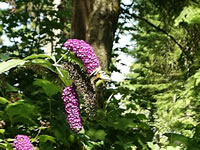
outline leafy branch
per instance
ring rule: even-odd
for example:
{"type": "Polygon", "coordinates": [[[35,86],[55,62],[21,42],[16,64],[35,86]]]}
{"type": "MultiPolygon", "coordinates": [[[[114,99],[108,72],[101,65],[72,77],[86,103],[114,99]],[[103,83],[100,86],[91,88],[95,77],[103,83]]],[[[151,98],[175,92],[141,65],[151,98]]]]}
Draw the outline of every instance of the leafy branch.
{"type": "Polygon", "coordinates": [[[157,31],[161,32],[166,35],[168,36],[166,37],[169,37],[182,51],[183,49],[182,45],[173,37],[173,36],[163,29],[162,29],[158,26],[155,25],[146,19],[137,15],[133,13],[130,13],[129,10],[125,9],[122,8],[122,11],[127,14],[136,19],[138,19],[146,23],[157,30],[157,31]]]}

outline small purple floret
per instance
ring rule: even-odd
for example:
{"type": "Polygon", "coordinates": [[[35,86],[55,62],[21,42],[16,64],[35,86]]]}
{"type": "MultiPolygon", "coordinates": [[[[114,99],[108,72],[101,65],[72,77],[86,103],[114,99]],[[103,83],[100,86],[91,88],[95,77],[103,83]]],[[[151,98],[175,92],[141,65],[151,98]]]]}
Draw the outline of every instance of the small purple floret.
{"type": "Polygon", "coordinates": [[[71,39],[67,40],[64,44],[64,45],[68,50],[72,51],[75,55],[77,57],[81,59],[85,67],[88,74],[90,74],[98,68],[100,67],[100,65],[97,57],[93,50],[92,46],[91,46],[84,41],[82,40],[74,39],[71,39]]]}
{"type": "Polygon", "coordinates": [[[15,145],[16,150],[33,150],[33,147],[28,136],[22,135],[17,135],[16,137],[15,135],[15,139],[13,145],[14,147],[15,145]]]}
{"type": "Polygon", "coordinates": [[[67,119],[69,123],[71,129],[77,132],[79,132],[82,128],[82,121],[80,115],[80,110],[79,106],[78,95],[76,91],[76,88],[74,84],[71,84],[73,85],[69,87],[65,87],[62,94],[62,98],[65,104],[65,109],[67,117],[67,119]]]}

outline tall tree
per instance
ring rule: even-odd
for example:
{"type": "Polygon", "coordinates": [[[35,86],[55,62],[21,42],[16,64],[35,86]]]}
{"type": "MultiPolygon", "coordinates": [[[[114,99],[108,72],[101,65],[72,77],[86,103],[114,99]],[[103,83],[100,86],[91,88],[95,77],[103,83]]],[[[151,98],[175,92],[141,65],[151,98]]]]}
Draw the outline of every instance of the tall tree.
{"type": "MultiPolygon", "coordinates": [[[[84,40],[89,43],[93,47],[96,54],[99,60],[101,68],[105,71],[107,71],[111,60],[112,49],[114,38],[115,33],[117,26],[120,10],[120,0],[83,0],[81,1],[77,0],[73,0],[72,3],[72,19],[71,32],[71,38],[80,39],[84,40]]],[[[103,94],[102,87],[99,87],[96,92],[97,93],[97,97],[98,105],[102,107],[104,103],[104,98],[103,94]]]]}
{"type": "Polygon", "coordinates": [[[109,66],[111,59],[112,47],[114,39],[114,36],[117,26],[118,19],[120,11],[120,0],[82,0],[84,1],[73,0],[72,5],[73,9],[72,14],[72,19],[71,38],[75,38],[84,40],[91,44],[95,51],[99,59],[101,66],[103,70],[107,70],[109,66]]]}

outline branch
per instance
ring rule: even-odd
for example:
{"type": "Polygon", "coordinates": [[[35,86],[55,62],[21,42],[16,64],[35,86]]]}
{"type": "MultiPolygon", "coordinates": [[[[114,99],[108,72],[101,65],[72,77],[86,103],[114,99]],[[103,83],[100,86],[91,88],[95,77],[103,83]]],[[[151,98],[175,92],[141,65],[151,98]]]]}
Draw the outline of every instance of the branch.
{"type": "Polygon", "coordinates": [[[129,10],[122,9],[122,11],[128,14],[132,17],[136,19],[138,19],[146,23],[160,32],[161,32],[166,35],[168,36],[166,37],[169,37],[174,43],[175,41],[176,46],[177,45],[182,51],[183,49],[182,45],[178,42],[177,42],[175,38],[163,29],[160,28],[152,23],[146,19],[136,15],[137,14],[130,13],[129,10]]]}

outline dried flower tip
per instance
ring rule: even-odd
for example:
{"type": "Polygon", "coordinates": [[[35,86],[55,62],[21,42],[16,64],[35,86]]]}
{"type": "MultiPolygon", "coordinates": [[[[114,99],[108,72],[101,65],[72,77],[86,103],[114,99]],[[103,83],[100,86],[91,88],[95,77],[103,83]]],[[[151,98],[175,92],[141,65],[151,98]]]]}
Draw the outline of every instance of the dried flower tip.
{"type": "Polygon", "coordinates": [[[68,70],[69,74],[72,79],[73,82],[77,88],[81,93],[83,95],[85,107],[86,107],[85,109],[86,113],[87,113],[91,116],[95,116],[97,107],[96,93],[95,92],[92,84],[91,84],[89,76],[85,71],[81,70],[80,66],[77,64],[70,62],[65,62],[63,67],[67,70],[68,70]]]}

